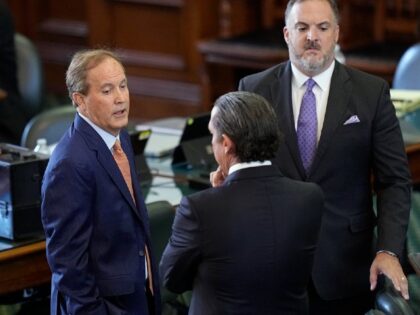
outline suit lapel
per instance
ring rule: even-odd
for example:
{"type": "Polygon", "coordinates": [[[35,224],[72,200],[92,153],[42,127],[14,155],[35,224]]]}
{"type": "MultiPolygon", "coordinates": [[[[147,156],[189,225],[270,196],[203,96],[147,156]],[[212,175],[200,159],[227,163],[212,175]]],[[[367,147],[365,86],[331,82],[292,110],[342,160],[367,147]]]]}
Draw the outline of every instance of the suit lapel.
{"type": "Polygon", "coordinates": [[[344,68],[340,63],[336,62],[334,71],[332,76],[329,94],[325,116],[320,139],[318,145],[316,154],[309,176],[311,176],[319,165],[322,158],[328,147],[331,143],[334,134],[337,127],[343,122],[344,116],[346,114],[352,90],[352,86],[350,78],[344,68]]]}
{"type": "Polygon", "coordinates": [[[134,153],[132,149],[131,143],[128,136],[126,132],[121,131],[120,136],[121,142],[123,149],[126,154],[129,161],[132,181],[133,189],[134,196],[136,200],[136,204],[135,205],[140,216],[141,217],[147,217],[147,211],[139,182],[136,171],[134,160],[134,153]]]}
{"type": "Polygon", "coordinates": [[[97,157],[99,162],[110,176],[115,184],[131,207],[135,210],[136,214],[138,214],[134,201],[132,197],[125,181],[112,155],[110,151],[106,148],[109,152],[104,151],[100,150],[97,151],[97,157]]]}
{"type": "Polygon", "coordinates": [[[271,87],[271,92],[273,103],[273,105],[277,107],[275,108],[279,122],[280,128],[285,136],[285,143],[291,155],[296,167],[302,178],[305,178],[305,171],[302,164],[297,142],[297,136],[294,123],[294,119],[292,103],[291,89],[292,71],[290,61],[284,67],[279,69],[277,73],[277,80],[272,80],[271,87]]]}
{"type": "MultiPolygon", "coordinates": [[[[103,140],[90,125],[86,122],[78,115],[76,115],[75,125],[78,130],[82,133],[88,145],[91,150],[95,151],[98,162],[109,175],[116,186],[120,191],[127,202],[139,218],[140,218],[139,214],[133,199],[122,175],[114,159],[111,152],[105,144],[103,140]]],[[[123,147],[124,151],[127,148],[123,147]]],[[[131,163],[130,164],[130,168],[132,168],[131,163]]]]}

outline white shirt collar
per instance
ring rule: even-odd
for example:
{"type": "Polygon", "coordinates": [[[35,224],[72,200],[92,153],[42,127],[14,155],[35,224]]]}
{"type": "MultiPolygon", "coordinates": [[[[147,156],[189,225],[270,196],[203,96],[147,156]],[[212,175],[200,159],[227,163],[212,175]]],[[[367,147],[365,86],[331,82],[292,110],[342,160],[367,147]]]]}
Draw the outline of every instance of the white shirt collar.
{"type": "Polygon", "coordinates": [[[272,165],[272,163],[270,160],[266,160],[262,162],[260,161],[254,161],[242,163],[238,163],[234,165],[231,166],[228,173],[229,175],[234,172],[239,170],[247,168],[265,166],[272,165]]]}
{"type": "Polygon", "coordinates": [[[101,128],[92,122],[90,119],[78,112],[81,118],[85,120],[99,135],[102,138],[109,149],[112,150],[113,145],[114,145],[116,140],[119,139],[119,135],[116,137],[110,133],[101,128]]]}
{"type": "MultiPolygon", "coordinates": [[[[335,59],[331,64],[326,70],[319,74],[313,77],[312,78],[320,88],[324,91],[328,89],[330,84],[335,65],[335,59]]],[[[309,77],[304,74],[295,66],[294,67],[293,62],[291,65],[292,69],[293,77],[298,87],[302,87],[308,79],[309,77]]]]}

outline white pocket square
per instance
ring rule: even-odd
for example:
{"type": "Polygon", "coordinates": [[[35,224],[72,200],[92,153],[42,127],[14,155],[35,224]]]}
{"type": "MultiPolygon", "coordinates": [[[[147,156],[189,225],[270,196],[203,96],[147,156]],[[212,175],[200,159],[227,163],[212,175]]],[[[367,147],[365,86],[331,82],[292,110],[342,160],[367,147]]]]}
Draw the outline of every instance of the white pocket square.
{"type": "Polygon", "coordinates": [[[347,125],[357,123],[361,122],[360,121],[360,120],[357,115],[354,115],[352,116],[345,121],[343,125],[347,125]]]}

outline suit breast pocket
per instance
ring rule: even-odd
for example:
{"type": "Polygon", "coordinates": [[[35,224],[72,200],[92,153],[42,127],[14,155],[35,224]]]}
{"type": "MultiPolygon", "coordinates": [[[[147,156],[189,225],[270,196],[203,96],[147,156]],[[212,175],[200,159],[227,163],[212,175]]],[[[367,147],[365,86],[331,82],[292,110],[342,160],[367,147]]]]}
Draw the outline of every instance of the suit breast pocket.
{"type": "Polygon", "coordinates": [[[334,147],[341,152],[352,152],[352,151],[360,153],[360,150],[367,149],[370,147],[371,137],[371,133],[370,126],[365,122],[360,122],[344,125],[342,124],[338,126],[334,133],[334,147]]]}

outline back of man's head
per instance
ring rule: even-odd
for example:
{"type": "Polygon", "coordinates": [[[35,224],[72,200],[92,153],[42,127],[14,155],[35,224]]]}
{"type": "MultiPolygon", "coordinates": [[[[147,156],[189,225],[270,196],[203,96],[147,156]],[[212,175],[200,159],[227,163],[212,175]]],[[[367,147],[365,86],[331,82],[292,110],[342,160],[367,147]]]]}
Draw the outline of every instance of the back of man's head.
{"type": "Polygon", "coordinates": [[[218,109],[212,121],[217,136],[224,134],[230,137],[235,144],[236,148],[236,154],[241,162],[260,161],[274,158],[279,146],[281,137],[275,112],[271,105],[266,99],[259,95],[253,93],[240,91],[228,93],[217,99],[214,105],[218,109]]]}

